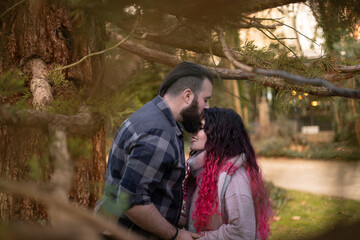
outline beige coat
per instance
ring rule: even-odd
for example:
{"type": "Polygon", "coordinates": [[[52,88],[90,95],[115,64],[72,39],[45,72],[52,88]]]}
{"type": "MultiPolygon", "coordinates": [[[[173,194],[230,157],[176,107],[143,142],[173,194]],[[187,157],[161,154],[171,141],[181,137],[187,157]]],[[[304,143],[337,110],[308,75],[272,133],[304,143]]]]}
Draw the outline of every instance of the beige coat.
{"type": "MultiPolygon", "coordinates": [[[[221,209],[223,209],[223,215],[228,216],[223,220],[223,216],[216,213],[210,217],[209,224],[211,230],[205,232],[205,235],[201,239],[206,239],[210,240],[220,239],[224,240],[231,239],[238,239],[255,240],[256,232],[256,225],[255,212],[250,185],[250,181],[245,169],[241,167],[245,156],[243,155],[238,156],[229,160],[240,166],[240,167],[229,180],[223,199],[221,196],[227,172],[220,173],[218,184],[218,198],[219,202],[218,207],[218,213],[222,213],[221,209]],[[226,218],[227,222],[223,222],[226,218]]],[[[189,231],[196,232],[194,225],[196,221],[191,217],[195,207],[195,203],[198,196],[199,187],[197,185],[196,188],[189,187],[186,203],[188,216],[187,217],[187,225],[189,231]]],[[[203,165],[205,152],[203,152],[190,158],[189,163],[190,169],[194,177],[198,176],[203,170],[203,165]]]]}

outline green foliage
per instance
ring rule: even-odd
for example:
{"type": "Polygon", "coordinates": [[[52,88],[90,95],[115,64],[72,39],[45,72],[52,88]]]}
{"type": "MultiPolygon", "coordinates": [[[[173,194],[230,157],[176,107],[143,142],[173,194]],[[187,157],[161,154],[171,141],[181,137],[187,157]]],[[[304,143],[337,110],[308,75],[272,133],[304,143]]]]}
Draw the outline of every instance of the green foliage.
{"type": "MultiPolygon", "coordinates": [[[[130,94],[126,91],[121,91],[105,96],[95,96],[91,94],[88,94],[90,88],[83,88],[79,90],[69,88],[65,95],[61,95],[56,97],[46,111],[56,114],[73,115],[85,108],[87,112],[96,112],[102,114],[106,120],[106,124],[113,126],[119,125],[123,120],[142,105],[138,97],[134,94],[130,94]]],[[[59,77],[60,81],[54,91],[58,88],[63,89],[69,87],[70,82],[59,77]]]]}
{"type": "Polygon", "coordinates": [[[258,155],[266,157],[281,157],[296,158],[311,159],[332,160],[355,161],[360,161],[360,150],[355,146],[350,146],[345,142],[341,143],[337,142],[331,143],[309,143],[301,139],[296,139],[288,137],[280,137],[272,136],[268,138],[263,140],[254,141],[254,146],[258,155]]]}
{"type": "MultiPolygon", "coordinates": [[[[157,90],[162,80],[161,76],[162,72],[161,66],[154,64],[145,62],[144,68],[122,83],[114,90],[105,89],[104,92],[95,93],[91,86],[85,86],[78,90],[73,83],[65,79],[65,75],[60,71],[53,71],[49,73],[49,78],[54,90],[54,99],[46,111],[56,114],[72,115],[76,114],[83,109],[88,112],[96,112],[103,115],[107,125],[111,132],[119,126],[128,116],[154,97],[156,96],[157,90]]],[[[116,82],[116,76],[114,76],[115,80],[116,82]]]]}
{"type": "Polygon", "coordinates": [[[163,78],[161,75],[164,72],[170,71],[168,67],[161,66],[160,64],[156,64],[148,62],[144,62],[144,67],[141,71],[135,74],[129,80],[127,86],[128,90],[126,91],[129,93],[134,93],[133,98],[134,94],[142,104],[144,104],[154,98],[157,94],[158,89],[161,83],[163,78]]]}
{"type": "Polygon", "coordinates": [[[331,144],[317,144],[316,147],[311,147],[307,150],[305,154],[307,154],[310,158],[315,159],[330,160],[328,159],[335,160],[356,161],[360,161],[360,150],[355,147],[351,147],[347,145],[337,143],[333,143],[331,144]]]}
{"type": "Polygon", "coordinates": [[[21,92],[25,92],[26,90],[25,83],[26,77],[22,74],[20,70],[9,70],[1,75],[0,78],[0,97],[10,96],[11,95],[15,93],[21,92]]]}
{"type": "Polygon", "coordinates": [[[56,114],[73,115],[79,112],[80,107],[85,105],[87,103],[86,99],[82,99],[82,91],[80,91],[79,94],[71,98],[66,98],[61,96],[53,100],[46,110],[51,113],[56,114]]]}
{"type": "Polygon", "coordinates": [[[61,71],[55,69],[62,66],[56,65],[55,64],[54,70],[50,71],[47,76],[50,84],[51,84],[54,89],[55,87],[55,89],[61,85],[66,84],[68,82],[65,77],[65,73],[61,71]]]}
{"type": "MultiPolygon", "coordinates": [[[[283,70],[293,74],[309,78],[322,78],[325,73],[329,71],[333,71],[337,60],[336,55],[332,54],[316,59],[309,60],[304,57],[295,58],[293,57],[289,57],[289,50],[278,44],[272,44],[267,48],[260,49],[250,41],[245,41],[238,50],[242,53],[242,58],[238,59],[247,64],[258,68],[283,70]]],[[[286,110],[292,107],[298,107],[305,110],[310,102],[305,100],[306,99],[304,94],[313,91],[312,86],[297,86],[297,88],[303,88],[294,96],[291,94],[294,89],[294,83],[289,80],[280,81],[284,84],[281,88],[281,90],[276,90],[275,104],[280,106],[282,111],[286,110]],[[301,97],[299,100],[299,95],[303,95],[301,97]]],[[[256,76],[256,87],[264,88],[261,84],[264,77],[262,76],[256,76]]],[[[324,99],[322,100],[328,100],[332,98],[324,99]]]]}
{"type": "Polygon", "coordinates": [[[275,104],[280,107],[279,108],[280,113],[281,112],[285,111],[287,112],[290,108],[294,107],[298,108],[303,111],[306,111],[308,105],[308,101],[303,100],[303,93],[298,93],[295,95],[292,94],[292,89],[287,90],[289,91],[284,90],[280,91],[278,91],[275,97],[275,104]],[[301,96],[301,99],[299,99],[299,96],[301,96]]]}
{"type": "Polygon", "coordinates": [[[128,116],[134,112],[143,105],[137,96],[127,94],[126,92],[121,92],[107,98],[105,100],[91,106],[92,111],[98,112],[104,115],[106,123],[111,129],[110,131],[117,129],[120,125],[128,116]]]}
{"type": "Polygon", "coordinates": [[[33,155],[28,162],[28,164],[30,168],[31,172],[30,173],[30,178],[34,180],[42,180],[43,178],[43,173],[44,173],[40,163],[41,161],[42,160],[35,155],[33,155]]]}
{"type": "MultiPolygon", "coordinates": [[[[332,106],[333,106],[332,110],[334,115],[338,116],[337,121],[334,122],[336,131],[335,132],[335,142],[343,142],[350,146],[358,147],[360,143],[358,141],[356,135],[355,127],[356,121],[360,120],[360,114],[359,110],[360,105],[358,101],[350,99],[336,98],[332,106]]],[[[351,81],[354,85],[359,86],[360,82],[360,79],[355,79],[351,81]]]]}
{"type": "Polygon", "coordinates": [[[111,92],[102,100],[100,104],[95,105],[98,110],[106,116],[107,124],[111,129],[110,131],[116,131],[119,126],[128,116],[157,95],[157,91],[162,81],[163,74],[169,71],[169,68],[163,65],[144,61],[144,66],[141,70],[132,75],[133,76],[121,85],[118,90],[111,92]]]}
{"type": "Polygon", "coordinates": [[[333,47],[340,57],[340,58],[345,65],[354,65],[358,63],[358,59],[360,58],[360,45],[358,41],[351,36],[350,37],[346,37],[342,40],[338,42],[334,43],[333,47]]]}
{"type": "Polygon", "coordinates": [[[239,60],[249,65],[264,68],[270,68],[274,61],[277,54],[277,49],[271,48],[265,48],[259,49],[254,43],[254,41],[245,41],[240,47],[240,49],[238,49],[242,54],[243,58],[239,60]]]}
{"type": "Polygon", "coordinates": [[[45,139],[40,139],[38,145],[37,144],[38,150],[38,152],[33,154],[28,160],[27,163],[30,169],[30,179],[34,180],[35,181],[43,181],[44,179],[45,173],[47,169],[50,165],[48,153],[48,143],[47,138],[43,138],[45,139]]]}
{"type": "Polygon", "coordinates": [[[262,140],[253,142],[255,149],[258,155],[264,156],[267,157],[274,156],[272,157],[279,156],[286,156],[286,154],[288,150],[288,148],[291,143],[291,138],[287,137],[282,138],[274,136],[272,136],[262,140]]]}
{"type": "Polygon", "coordinates": [[[71,158],[75,160],[77,159],[86,158],[91,158],[91,151],[92,147],[91,144],[91,140],[78,137],[69,137],[67,140],[67,145],[71,158]]]}
{"type": "Polygon", "coordinates": [[[353,28],[357,22],[359,18],[360,6],[358,0],[320,0],[316,2],[318,3],[312,5],[313,11],[317,16],[318,24],[323,30],[326,46],[329,51],[334,50],[334,44],[342,40],[343,37],[347,35],[351,32],[353,32],[353,28]]]}
{"type": "Polygon", "coordinates": [[[40,226],[47,226],[45,225],[49,222],[45,219],[38,219],[37,222],[40,226]]]}

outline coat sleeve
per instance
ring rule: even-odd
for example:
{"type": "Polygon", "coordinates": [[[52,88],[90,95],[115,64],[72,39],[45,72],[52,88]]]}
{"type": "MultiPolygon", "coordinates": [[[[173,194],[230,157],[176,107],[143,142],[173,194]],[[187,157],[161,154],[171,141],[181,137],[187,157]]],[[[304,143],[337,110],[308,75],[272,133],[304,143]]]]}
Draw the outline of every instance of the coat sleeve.
{"type": "Polygon", "coordinates": [[[256,221],[255,214],[254,205],[251,192],[250,185],[247,179],[243,174],[237,175],[235,174],[231,180],[225,194],[225,210],[228,216],[228,222],[221,225],[217,230],[209,231],[205,232],[205,235],[201,239],[213,240],[218,239],[228,240],[233,239],[254,240],[256,235],[256,221]]]}

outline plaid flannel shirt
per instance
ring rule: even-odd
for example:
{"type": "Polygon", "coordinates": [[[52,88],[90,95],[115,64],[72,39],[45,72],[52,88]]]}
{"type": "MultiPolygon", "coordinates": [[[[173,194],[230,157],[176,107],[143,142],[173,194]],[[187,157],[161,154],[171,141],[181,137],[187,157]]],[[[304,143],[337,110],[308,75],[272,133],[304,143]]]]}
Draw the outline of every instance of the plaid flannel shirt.
{"type": "Polygon", "coordinates": [[[183,133],[181,128],[175,120],[169,107],[161,97],[157,96],[133,114],[123,123],[115,137],[110,153],[106,173],[105,188],[113,189],[110,194],[112,199],[119,202],[121,192],[125,192],[129,195],[130,207],[137,205],[144,205],[153,203],[159,211],[171,224],[176,225],[179,219],[182,206],[182,184],[185,174],[185,166],[183,133]]]}

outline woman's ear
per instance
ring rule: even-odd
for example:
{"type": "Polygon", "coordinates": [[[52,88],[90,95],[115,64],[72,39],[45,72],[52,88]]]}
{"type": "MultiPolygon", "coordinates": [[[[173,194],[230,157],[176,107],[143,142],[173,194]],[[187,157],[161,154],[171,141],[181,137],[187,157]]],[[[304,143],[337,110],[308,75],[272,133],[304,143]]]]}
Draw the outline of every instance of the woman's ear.
{"type": "Polygon", "coordinates": [[[194,93],[189,89],[185,89],[183,92],[182,97],[184,101],[187,105],[191,104],[194,98],[194,93]]]}

